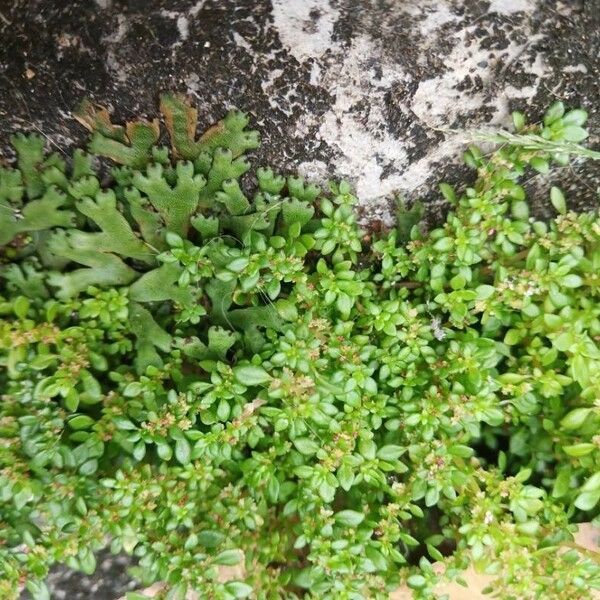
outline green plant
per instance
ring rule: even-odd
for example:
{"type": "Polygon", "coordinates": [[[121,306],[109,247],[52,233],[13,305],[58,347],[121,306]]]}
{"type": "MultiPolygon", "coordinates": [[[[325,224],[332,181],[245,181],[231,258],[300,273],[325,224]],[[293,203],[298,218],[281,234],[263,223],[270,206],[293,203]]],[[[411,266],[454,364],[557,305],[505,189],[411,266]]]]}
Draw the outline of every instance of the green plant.
{"type": "Polygon", "coordinates": [[[400,228],[377,235],[360,231],[353,212],[354,197],[348,183],[331,184],[327,190],[259,168],[250,179],[243,153],[259,144],[244,115],[234,113],[196,139],[197,111],[170,94],[160,102],[172,148],[160,147],[158,121],[113,126],[106,111],[85,103],[79,118],[94,132],[88,154],[76,150],[69,164],[44,152],[41,138],[16,135],[17,166],[0,168],[0,366],[0,574],[0,597],[14,599],[23,583],[38,600],[49,597],[43,579],[54,561],[88,573],[95,569],[94,553],[107,543],[138,558],[133,574],[144,584],[164,580],[168,600],[183,599],[188,589],[213,599],[254,598],[382,599],[405,581],[419,598],[431,598],[437,582],[457,578],[470,562],[498,577],[493,592],[499,598],[587,598],[600,584],[598,556],[568,545],[578,522],[597,517],[600,497],[600,300],[600,220],[597,212],[574,214],[556,187],[550,198],[559,215],[548,224],[530,218],[521,179],[532,168],[545,172],[584,136],[585,113],[552,106],[544,124],[526,126],[517,114],[518,129],[556,144],[550,148],[508,142],[486,157],[473,146],[464,156],[478,176],[460,195],[445,183],[440,189],[452,207],[444,226],[423,233],[412,212],[399,211],[400,228]],[[96,155],[117,161],[110,184],[102,184],[93,159],[96,155]],[[221,565],[244,564],[236,578],[223,582],[221,565]],[[433,569],[432,560],[444,563],[443,573],[433,569]]]}

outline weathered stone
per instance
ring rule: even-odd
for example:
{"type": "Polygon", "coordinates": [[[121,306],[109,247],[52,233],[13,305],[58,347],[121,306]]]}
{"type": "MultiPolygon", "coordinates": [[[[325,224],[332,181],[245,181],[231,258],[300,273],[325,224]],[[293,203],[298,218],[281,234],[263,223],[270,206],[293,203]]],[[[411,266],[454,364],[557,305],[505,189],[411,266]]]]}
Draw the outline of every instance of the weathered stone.
{"type": "MultiPolygon", "coordinates": [[[[111,107],[119,118],[155,113],[160,90],[176,90],[193,96],[205,124],[214,121],[231,105],[251,112],[265,140],[256,160],[287,171],[298,170],[315,180],[335,175],[351,178],[362,201],[370,205],[374,216],[386,206],[378,200],[399,192],[411,199],[423,194],[431,200],[439,196],[430,193],[438,179],[459,180],[464,173],[457,158],[466,136],[458,130],[508,124],[509,111],[518,107],[536,117],[554,98],[588,109],[592,116],[590,127],[598,134],[597,100],[599,96],[600,0],[423,0],[403,3],[395,0],[136,0],[75,0],[57,3],[34,0],[27,2],[0,1],[1,67],[0,136],[5,144],[9,133],[17,129],[41,131],[59,151],[82,140],[84,133],[68,114],[84,95],[111,107]]],[[[595,191],[593,178],[586,184],[595,191]]]]}
{"type": "MultiPolygon", "coordinates": [[[[131,563],[131,559],[125,555],[115,556],[106,550],[97,555],[97,567],[95,573],[91,576],[87,576],[79,572],[61,567],[53,569],[47,579],[47,584],[50,591],[52,600],[114,600],[130,591],[135,590],[138,586],[126,572],[131,563]]],[[[31,600],[31,596],[25,591],[21,596],[21,600],[31,600]]]]}

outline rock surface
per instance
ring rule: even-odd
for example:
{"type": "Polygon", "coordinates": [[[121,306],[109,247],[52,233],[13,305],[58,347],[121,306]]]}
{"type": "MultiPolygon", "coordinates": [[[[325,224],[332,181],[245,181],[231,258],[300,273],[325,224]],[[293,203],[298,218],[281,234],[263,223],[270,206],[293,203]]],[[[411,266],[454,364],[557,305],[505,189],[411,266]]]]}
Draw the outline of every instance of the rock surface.
{"type": "MultiPolygon", "coordinates": [[[[368,217],[389,219],[388,197],[399,192],[411,200],[423,195],[436,206],[440,196],[434,191],[438,180],[459,181],[466,173],[458,158],[466,135],[452,131],[508,124],[510,111],[518,108],[536,117],[555,98],[590,111],[591,144],[598,143],[600,82],[600,0],[72,0],[63,3],[46,0],[0,0],[0,155],[10,156],[8,136],[17,130],[41,132],[60,153],[83,140],[85,133],[69,114],[84,96],[112,108],[118,120],[156,113],[158,92],[169,89],[189,94],[198,106],[201,119],[208,125],[233,106],[250,112],[264,139],[255,162],[275,166],[284,172],[299,170],[313,180],[343,175],[354,182],[368,217]]],[[[109,591],[90,579],[56,575],[54,589],[69,589],[67,596],[111,600],[124,589],[109,591]]],[[[580,205],[589,205],[600,180],[600,166],[586,165],[568,176],[578,180],[580,205]]]]}
{"type": "MultiPolygon", "coordinates": [[[[87,576],[79,572],[60,567],[53,569],[46,582],[50,591],[52,600],[114,600],[138,587],[135,581],[128,575],[127,570],[131,563],[128,556],[114,556],[107,551],[102,551],[97,557],[97,567],[95,573],[91,576],[87,576]]],[[[31,596],[26,592],[22,594],[21,600],[31,600],[31,596]]]]}
{"type": "Polygon", "coordinates": [[[508,124],[510,109],[524,109],[536,117],[555,98],[590,110],[592,131],[599,132],[600,0],[195,0],[73,0],[64,3],[45,0],[0,0],[0,149],[15,129],[42,131],[51,145],[60,150],[82,140],[84,133],[68,114],[85,95],[112,108],[119,119],[155,114],[160,90],[175,90],[189,94],[199,106],[201,119],[207,124],[216,120],[232,105],[250,112],[265,141],[256,159],[285,171],[298,170],[315,180],[344,175],[356,184],[359,197],[376,214],[386,206],[381,200],[398,191],[410,199],[429,194],[441,178],[452,181],[464,174],[457,158],[466,136],[448,131],[508,124]]]}

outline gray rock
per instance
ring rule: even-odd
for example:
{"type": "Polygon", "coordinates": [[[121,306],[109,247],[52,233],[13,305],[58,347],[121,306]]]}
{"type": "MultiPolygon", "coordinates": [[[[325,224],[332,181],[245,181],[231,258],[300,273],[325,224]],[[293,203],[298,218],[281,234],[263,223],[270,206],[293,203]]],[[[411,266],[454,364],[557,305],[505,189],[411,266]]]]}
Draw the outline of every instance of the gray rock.
{"type": "MultiPolygon", "coordinates": [[[[201,120],[208,126],[233,105],[250,113],[264,140],[255,157],[256,164],[270,164],[284,172],[297,171],[316,181],[343,175],[355,184],[367,219],[390,221],[388,198],[397,192],[412,200],[422,195],[438,213],[437,181],[462,181],[467,172],[458,159],[468,130],[509,124],[509,111],[519,108],[535,119],[555,98],[590,111],[591,144],[598,143],[599,115],[600,0],[185,0],[72,0],[63,3],[46,0],[0,0],[0,151],[9,156],[8,135],[18,130],[42,132],[52,147],[62,152],[84,140],[85,133],[69,114],[84,96],[110,107],[118,120],[156,113],[158,92],[170,89],[190,95],[199,107],[201,120]]],[[[569,201],[576,206],[590,206],[600,179],[600,166],[587,165],[563,172],[579,191],[569,201]]],[[[540,209],[544,213],[543,178],[536,179],[540,209]]]]}
{"type": "MultiPolygon", "coordinates": [[[[97,567],[95,573],[91,576],[87,576],[81,573],[60,567],[53,568],[46,582],[51,593],[52,600],[115,600],[138,587],[136,583],[127,573],[127,568],[132,560],[126,556],[115,556],[104,550],[97,557],[97,567]]],[[[21,595],[21,600],[31,600],[31,596],[26,592],[21,595]]]]}
{"type": "Polygon", "coordinates": [[[590,127],[598,133],[597,99],[599,95],[600,0],[412,0],[224,0],[74,0],[66,2],[1,0],[0,32],[3,42],[0,57],[0,138],[6,144],[8,133],[21,129],[42,131],[51,145],[60,150],[82,141],[84,133],[68,114],[85,95],[112,108],[119,119],[156,114],[158,92],[171,89],[189,94],[197,102],[203,123],[212,123],[231,105],[250,112],[265,141],[255,160],[319,180],[337,174],[355,182],[359,197],[377,217],[381,199],[399,191],[410,200],[420,195],[438,198],[431,191],[440,178],[459,180],[465,173],[457,159],[466,135],[449,131],[508,124],[511,109],[521,108],[535,117],[555,98],[588,109],[592,116],[590,127]]]}

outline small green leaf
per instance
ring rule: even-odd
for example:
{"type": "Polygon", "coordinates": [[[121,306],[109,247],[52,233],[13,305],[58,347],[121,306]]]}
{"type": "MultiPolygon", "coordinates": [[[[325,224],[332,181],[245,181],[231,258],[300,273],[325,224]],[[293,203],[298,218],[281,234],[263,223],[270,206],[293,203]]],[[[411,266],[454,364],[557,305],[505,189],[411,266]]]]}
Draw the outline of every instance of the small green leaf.
{"type": "Polygon", "coordinates": [[[571,411],[561,420],[560,424],[561,428],[571,431],[580,428],[586,421],[592,410],[591,408],[581,407],[582,408],[577,408],[571,411]]]}
{"type": "Polygon", "coordinates": [[[407,580],[407,585],[412,589],[420,589],[426,586],[427,582],[425,578],[421,575],[411,575],[407,580]]]}
{"type": "Polygon", "coordinates": [[[91,426],[95,423],[94,419],[86,415],[78,415],[68,420],[68,423],[71,428],[77,430],[89,428],[91,426]]]}
{"type": "Polygon", "coordinates": [[[436,251],[443,252],[447,252],[452,249],[454,244],[453,240],[449,237],[443,237],[434,243],[433,247],[436,251]]]}
{"type": "Polygon", "coordinates": [[[568,125],[562,130],[563,138],[567,141],[575,143],[580,142],[584,140],[588,137],[588,132],[582,127],[575,125],[568,125]]]}
{"type": "Polygon", "coordinates": [[[29,366],[35,370],[43,370],[47,368],[51,365],[57,360],[57,356],[52,354],[46,354],[44,355],[39,355],[35,357],[31,362],[30,360],[29,366]]]}
{"type": "Polygon", "coordinates": [[[552,496],[555,498],[559,498],[564,496],[569,491],[570,487],[571,471],[567,468],[560,471],[557,476],[552,490],[552,496]]]}
{"type": "Polygon", "coordinates": [[[79,396],[76,391],[72,389],[65,399],[65,405],[68,410],[72,412],[76,411],[79,405],[79,396]]]}
{"type": "Polygon", "coordinates": [[[319,445],[311,439],[306,437],[298,438],[293,440],[293,444],[300,453],[306,455],[311,455],[315,454],[319,449],[319,445]]]}
{"type": "Polygon", "coordinates": [[[93,474],[97,471],[98,467],[98,461],[95,459],[88,460],[79,467],[79,472],[83,475],[89,476],[93,474]]]}
{"type": "Polygon", "coordinates": [[[436,548],[430,544],[427,544],[426,546],[429,554],[434,560],[438,561],[442,561],[444,558],[443,554],[436,548]]]}
{"type": "Polygon", "coordinates": [[[530,162],[531,166],[537,171],[542,174],[545,174],[549,172],[550,168],[548,161],[540,157],[533,157],[530,162]]]}
{"type": "Polygon", "coordinates": [[[437,487],[432,487],[427,490],[425,497],[425,506],[430,507],[436,505],[439,501],[440,493],[437,487]]]}
{"type": "Polygon", "coordinates": [[[169,246],[176,248],[182,248],[184,244],[183,239],[177,234],[171,231],[167,231],[165,238],[169,246]]]}
{"type": "Polygon", "coordinates": [[[23,296],[18,296],[13,302],[13,310],[16,316],[20,319],[25,319],[26,316],[29,310],[30,305],[30,301],[27,297],[23,296]]]}
{"type": "Polygon", "coordinates": [[[248,387],[260,385],[271,381],[272,377],[266,372],[264,368],[249,364],[247,365],[241,365],[234,367],[233,372],[236,379],[242,384],[248,387]]]}
{"type": "Polygon", "coordinates": [[[225,535],[219,531],[211,530],[203,530],[198,533],[197,539],[199,544],[207,548],[215,548],[219,546],[225,539],[225,535]]]}
{"type": "Polygon", "coordinates": [[[600,490],[595,490],[593,491],[586,491],[579,494],[574,503],[575,506],[581,510],[586,511],[592,510],[597,504],[600,500],[600,490]]]}
{"type": "Polygon", "coordinates": [[[176,440],[175,449],[175,456],[179,463],[185,465],[190,462],[191,454],[191,449],[190,445],[188,441],[185,437],[181,437],[176,440]]]}
{"type": "Polygon", "coordinates": [[[121,430],[136,430],[138,427],[127,418],[119,416],[114,416],[112,420],[116,427],[121,430]]]}
{"type": "Polygon", "coordinates": [[[242,272],[249,264],[248,258],[244,257],[240,257],[228,263],[227,268],[231,271],[238,273],[242,272]]]}
{"type": "Polygon", "coordinates": [[[549,107],[545,114],[544,119],[544,125],[550,125],[562,117],[565,111],[564,104],[560,101],[556,101],[549,107]]]}
{"type": "Polygon", "coordinates": [[[249,585],[239,581],[231,581],[225,584],[225,589],[236,598],[245,598],[249,596],[253,592],[253,588],[249,585]]]}
{"type": "Polygon", "coordinates": [[[513,111],[512,116],[514,127],[517,132],[521,131],[524,127],[526,122],[524,114],[518,111],[513,111]]]}
{"type": "Polygon", "coordinates": [[[474,450],[469,446],[458,444],[456,444],[449,447],[448,451],[452,456],[456,456],[464,458],[470,458],[474,454],[474,450]]]}
{"type": "Polygon", "coordinates": [[[449,203],[454,204],[456,201],[456,194],[453,188],[449,184],[445,183],[441,183],[439,186],[441,192],[444,197],[449,203]]]}
{"type": "Polygon", "coordinates": [[[493,285],[484,284],[476,287],[477,297],[478,300],[484,300],[491,297],[495,293],[496,289],[493,285]]]}
{"type": "Polygon", "coordinates": [[[32,491],[27,487],[25,487],[15,494],[14,493],[13,500],[14,504],[18,511],[24,507],[24,506],[34,498],[32,491]]]}
{"type": "Polygon", "coordinates": [[[26,584],[26,589],[31,594],[32,600],[51,600],[50,592],[44,582],[32,581],[28,581],[26,584]]]}
{"type": "Polygon", "coordinates": [[[164,461],[169,461],[172,457],[173,453],[172,449],[168,444],[164,443],[157,443],[157,453],[160,459],[164,461]]]}
{"type": "Polygon", "coordinates": [[[85,574],[90,575],[95,571],[96,567],[96,559],[94,553],[89,548],[85,548],[79,552],[79,564],[80,568],[85,574]]]}
{"type": "Polygon", "coordinates": [[[127,397],[135,397],[139,395],[142,391],[142,387],[141,383],[137,382],[131,382],[125,387],[123,391],[123,395],[127,397]]]}
{"type": "Polygon", "coordinates": [[[223,551],[215,556],[213,560],[213,564],[231,566],[238,564],[242,558],[242,554],[241,550],[237,549],[232,549],[223,551]]]}
{"type": "Polygon", "coordinates": [[[564,196],[562,192],[558,187],[552,186],[550,192],[550,197],[552,205],[556,209],[559,214],[564,214],[567,212],[565,200],[564,196]]]}
{"type": "Polygon", "coordinates": [[[188,589],[187,584],[183,583],[179,583],[170,589],[166,595],[164,600],[185,600],[187,593],[188,589]]]}
{"type": "Polygon", "coordinates": [[[586,387],[588,385],[590,378],[590,371],[588,361],[584,356],[580,355],[575,355],[572,359],[571,364],[571,368],[572,374],[574,378],[582,387],[586,387]]]}
{"type": "Polygon", "coordinates": [[[532,469],[530,468],[521,468],[515,477],[515,480],[519,482],[524,482],[528,480],[531,476],[532,474],[532,469]]]}
{"type": "Polygon", "coordinates": [[[581,457],[591,453],[595,450],[596,446],[592,443],[578,443],[580,444],[568,445],[563,447],[564,452],[570,456],[575,457],[581,457]]]}
{"type": "Polygon", "coordinates": [[[351,467],[345,463],[337,470],[337,478],[342,488],[347,491],[352,487],[355,477],[351,467]]]}
{"type": "Polygon", "coordinates": [[[343,525],[348,527],[355,528],[365,519],[365,515],[359,512],[352,510],[342,510],[344,511],[337,512],[334,516],[335,521],[340,525],[343,525]]]}
{"type": "Polygon", "coordinates": [[[568,288],[575,288],[580,287],[583,283],[583,279],[578,275],[570,273],[572,274],[568,274],[561,278],[560,283],[568,288]]]}
{"type": "Polygon", "coordinates": [[[504,339],[504,343],[508,345],[514,345],[518,344],[521,340],[523,336],[519,330],[515,329],[509,329],[506,333],[504,339]]]}
{"type": "Polygon", "coordinates": [[[393,461],[397,459],[402,455],[405,450],[403,447],[396,445],[387,445],[380,448],[377,452],[377,457],[383,460],[388,461],[393,461]]]}
{"type": "Polygon", "coordinates": [[[596,491],[600,491],[600,472],[596,472],[590,477],[589,477],[581,488],[582,493],[583,492],[596,491]]]}
{"type": "Polygon", "coordinates": [[[565,114],[562,119],[563,125],[570,125],[583,126],[587,120],[588,114],[585,110],[581,109],[574,109],[565,114]]]}

